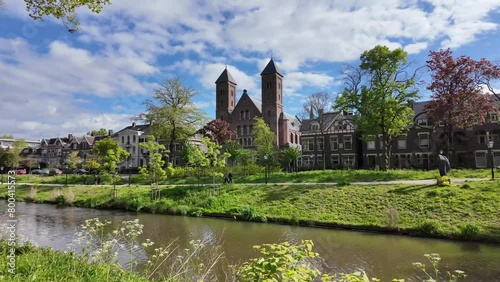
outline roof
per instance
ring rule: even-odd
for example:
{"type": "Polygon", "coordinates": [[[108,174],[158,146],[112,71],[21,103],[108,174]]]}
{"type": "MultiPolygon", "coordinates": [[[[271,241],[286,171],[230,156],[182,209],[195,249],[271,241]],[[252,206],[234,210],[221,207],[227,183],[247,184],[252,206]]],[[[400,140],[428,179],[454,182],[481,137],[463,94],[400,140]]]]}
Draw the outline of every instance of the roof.
{"type": "Polygon", "coordinates": [[[223,83],[226,82],[230,82],[236,85],[237,84],[235,80],[226,68],[221,74],[217,80],[216,80],[215,84],[223,83]]]}
{"type": "Polygon", "coordinates": [[[278,73],[278,74],[282,75],[281,73],[275,64],[273,60],[272,58],[264,69],[261,74],[261,76],[266,75],[278,73]]]}
{"type": "Polygon", "coordinates": [[[414,102],[413,104],[414,116],[417,117],[417,116],[420,118],[426,118],[427,116],[426,112],[425,111],[425,105],[430,101],[422,101],[420,102],[414,102]]]}
{"type": "Polygon", "coordinates": [[[287,113],[283,112],[284,119],[288,120],[289,125],[288,128],[292,130],[299,131],[301,126],[301,122],[297,119],[297,117],[287,113]]]}
{"type": "MultiPolygon", "coordinates": [[[[333,122],[338,117],[340,113],[338,112],[327,112],[322,114],[322,120],[321,120],[324,125],[324,129],[326,132],[326,129],[330,127],[333,122]]],[[[300,129],[301,132],[306,131],[311,131],[312,129],[312,125],[316,122],[318,122],[318,118],[315,118],[311,119],[304,119],[301,124],[300,129]]]]}
{"type": "Polygon", "coordinates": [[[113,134],[112,136],[118,136],[118,134],[122,132],[127,130],[140,131],[145,133],[148,134],[151,127],[151,124],[146,124],[138,125],[134,123],[132,123],[132,125],[126,127],[113,134]]]}

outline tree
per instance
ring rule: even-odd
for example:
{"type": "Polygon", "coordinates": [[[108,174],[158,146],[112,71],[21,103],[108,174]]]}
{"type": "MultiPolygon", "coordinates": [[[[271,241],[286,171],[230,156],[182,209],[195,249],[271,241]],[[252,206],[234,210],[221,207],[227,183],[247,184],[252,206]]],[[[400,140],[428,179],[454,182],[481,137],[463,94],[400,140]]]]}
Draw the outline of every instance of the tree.
{"type": "Polygon", "coordinates": [[[31,173],[32,168],[34,168],[38,166],[38,160],[31,156],[21,157],[20,163],[22,167],[27,167],[29,171],[28,172],[30,175],[31,173]]]}
{"type": "Polygon", "coordinates": [[[163,159],[163,154],[167,152],[165,146],[158,143],[153,135],[149,135],[146,139],[146,142],[140,143],[139,145],[142,149],[146,149],[148,154],[148,163],[140,168],[140,174],[145,178],[149,179],[153,189],[158,189],[158,181],[167,178],[167,173],[165,169],[165,162],[163,159]]]}
{"type": "Polygon", "coordinates": [[[108,130],[104,129],[106,128],[101,128],[98,130],[93,130],[89,132],[87,132],[87,135],[98,136],[104,136],[108,134],[108,130]]]}
{"type": "Polygon", "coordinates": [[[182,84],[178,78],[174,79],[168,79],[164,84],[160,84],[161,87],[154,92],[153,98],[146,99],[143,103],[146,107],[146,111],[135,118],[152,124],[152,133],[160,139],[166,139],[168,143],[168,150],[173,153],[174,141],[185,141],[196,133],[199,128],[205,123],[206,118],[193,102],[193,98],[198,94],[191,88],[182,84]]]}
{"type": "Polygon", "coordinates": [[[270,129],[269,125],[267,125],[263,119],[259,117],[255,117],[255,123],[254,128],[252,133],[255,137],[255,143],[257,150],[257,154],[262,165],[266,165],[273,161],[276,143],[276,135],[270,129]],[[264,156],[267,156],[268,160],[265,160],[264,156]]]}
{"type": "Polygon", "coordinates": [[[283,149],[281,152],[281,157],[284,163],[288,166],[288,167],[290,171],[292,167],[296,169],[297,167],[297,160],[301,157],[302,153],[298,148],[294,147],[290,147],[283,149]]]}
{"type": "Polygon", "coordinates": [[[3,134],[0,138],[5,139],[14,139],[13,135],[7,134],[3,134]]]}
{"type": "Polygon", "coordinates": [[[198,183],[202,175],[202,170],[203,168],[208,166],[209,162],[209,161],[205,156],[198,146],[195,145],[188,142],[183,147],[181,154],[181,155],[186,164],[190,165],[196,168],[198,172],[197,175],[198,181],[198,183]]]}
{"type": "Polygon", "coordinates": [[[12,167],[14,162],[14,160],[13,153],[8,149],[6,149],[0,148],[0,166],[2,166],[5,168],[12,167]]]}
{"type": "Polygon", "coordinates": [[[341,95],[337,96],[335,108],[343,110],[351,110],[355,111],[354,121],[363,139],[367,140],[372,135],[382,135],[383,152],[382,169],[387,169],[390,165],[391,148],[398,136],[407,130],[408,126],[412,124],[413,114],[412,103],[419,97],[415,87],[418,70],[410,71],[410,66],[407,62],[407,54],[401,47],[391,51],[388,47],[379,45],[365,52],[360,57],[361,62],[359,67],[349,67],[344,73],[345,87],[341,95]]]}
{"type": "Polygon", "coordinates": [[[213,142],[219,145],[223,145],[231,139],[236,134],[234,130],[229,129],[230,125],[228,122],[218,119],[214,119],[208,123],[201,129],[198,132],[209,138],[213,142]]]}
{"type": "Polygon", "coordinates": [[[66,159],[66,162],[71,170],[75,170],[82,162],[82,159],[78,156],[78,152],[76,151],[74,151],[69,154],[66,159]]]}
{"type": "Polygon", "coordinates": [[[115,180],[118,164],[124,161],[128,158],[130,154],[122,148],[120,147],[119,142],[111,139],[111,137],[106,138],[98,141],[94,144],[93,151],[99,158],[100,162],[100,167],[104,172],[113,174],[113,183],[115,186],[115,180]]]}
{"type": "Polygon", "coordinates": [[[85,169],[94,175],[94,179],[96,185],[97,183],[96,174],[99,169],[100,169],[101,165],[100,166],[101,161],[99,157],[99,156],[94,153],[94,154],[87,155],[86,160],[85,158],[84,169],[85,169]]]}
{"type": "MultiPolygon", "coordinates": [[[[92,13],[100,13],[104,5],[108,5],[111,4],[110,0],[70,0],[72,1],[64,0],[46,0],[42,1],[34,0],[25,0],[26,5],[26,9],[29,13],[29,16],[33,19],[43,21],[44,17],[48,16],[52,16],[58,19],[61,19],[69,32],[75,32],[79,30],[79,23],[77,16],[76,9],[86,6],[92,13]]],[[[0,8],[4,6],[2,1],[0,1],[0,8]]]]}
{"type": "MultiPolygon", "coordinates": [[[[322,141],[324,145],[326,143],[324,139],[325,137],[324,133],[329,125],[328,122],[328,116],[324,114],[324,110],[331,107],[332,101],[331,95],[326,92],[317,92],[312,94],[308,97],[303,105],[303,111],[302,115],[304,119],[308,117],[310,119],[315,121],[318,125],[316,129],[314,129],[317,133],[314,138],[314,143],[317,144],[319,138],[323,139],[322,141]]],[[[321,150],[322,156],[323,169],[326,169],[326,155],[324,150],[321,150]]]]}
{"type": "Polygon", "coordinates": [[[430,58],[427,62],[427,66],[431,74],[432,81],[427,87],[432,93],[430,102],[426,104],[425,111],[436,123],[441,121],[444,125],[445,149],[450,157],[453,153],[453,130],[457,128],[462,128],[469,127],[476,123],[480,124],[484,123],[488,113],[497,111],[493,96],[484,94],[485,87],[493,94],[495,94],[491,85],[492,80],[500,78],[500,67],[495,66],[488,61],[483,59],[476,61],[466,56],[460,56],[454,60],[451,49],[435,51],[430,52],[430,58]]]}
{"type": "Polygon", "coordinates": [[[206,146],[206,152],[204,152],[204,157],[208,160],[207,165],[210,169],[210,174],[213,179],[213,184],[215,184],[215,178],[218,176],[222,176],[222,173],[219,172],[219,169],[224,167],[226,163],[226,159],[231,155],[227,152],[221,153],[222,146],[212,142],[209,138],[205,137],[202,141],[202,144],[206,146]]]}
{"type": "Polygon", "coordinates": [[[14,168],[18,168],[20,164],[21,158],[20,153],[21,155],[22,150],[27,147],[26,143],[24,139],[21,139],[13,141],[12,146],[10,152],[12,152],[12,164],[14,168]]]}
{"type": "Polygon", "coordinates": [[[239,143],[234,140],[229,140],[231,141],[226,142],[224,147],[225,151],[229,153],[231,155],[228,159],[231,161],[231,165],[234,165],[238,160],[240,155],[244,149],[243,148],[239,143]]]}

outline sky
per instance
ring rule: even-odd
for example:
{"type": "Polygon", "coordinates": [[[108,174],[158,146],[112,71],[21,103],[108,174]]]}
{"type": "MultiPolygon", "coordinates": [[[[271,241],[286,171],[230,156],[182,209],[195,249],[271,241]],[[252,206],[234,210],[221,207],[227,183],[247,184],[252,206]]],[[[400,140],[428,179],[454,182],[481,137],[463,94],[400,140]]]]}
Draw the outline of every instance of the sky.
{"type": "MultiPolygon", "coordinates": [[[[0,133],[31,140],[69,135],[82,135],[94,129],[104,128],[116,131],[132,123],[131,118],[144,110],[142,103],[167,79],[179,77],[182,83],[195,89],[198,94],[194,100],[197,106],[211,118],[215,115],[215,81],[226,66],[236,81],[238,98],[245,88],[254,99],[260,100],[260,73],[272,57],[284,76],[284,108],[287,113],[295,115],[301,111],[304,98],[315,92],[324,91],[335,97],[343,88],[342,71],[347,65],[358,66],[361,52],[379,45],[385,45],[392,49],[400,47],[408,52],[410,60],[417,66],[424,66],[430,50],[450,47],[456,55],[466,55],[476,59],[485,58],[494,62],[500,61],[500,0],[457,1],[452,0],[404,1],[389,0],[317,1],[287,0],[222,0],[218,1],[130,0],[114,0],[97,15],[83,9],[78,12],[82,30],[70,34],[60,20],[47,17],[43,22],[33,21],[25,10],[24,0],[4,0],[6,6],[0,12],[0,133]]],[[[420,92],[423,100],[430,95],[423,86],[420,92]]]]}

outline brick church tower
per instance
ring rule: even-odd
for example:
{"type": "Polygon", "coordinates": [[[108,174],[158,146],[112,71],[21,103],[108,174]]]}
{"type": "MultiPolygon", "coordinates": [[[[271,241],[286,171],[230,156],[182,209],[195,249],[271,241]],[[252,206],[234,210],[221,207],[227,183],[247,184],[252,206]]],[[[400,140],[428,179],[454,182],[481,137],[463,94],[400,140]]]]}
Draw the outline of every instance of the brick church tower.
{"type": "Polygon", "coordinates": [[[280,126],[279,128],[280,122],[279,120],[283,113],[283,104],[282,100],[283,96],[283,86],[282,84],[283,78],[272,58],[270,61],[261,73],[262,109],[262,116],[264,120],[270,127],[271,131],[275,133],[277,142],[280,143],[280,126]]]}
{"type": "Polygon", "coordinates": [[[234,79],[228,71],[226,66],[226,68],[215,82],[216,86],[216,118],[221,120],[228,121],[230,115],[234,109],[236,105],[236,86],[237,84],[234,79]]]}

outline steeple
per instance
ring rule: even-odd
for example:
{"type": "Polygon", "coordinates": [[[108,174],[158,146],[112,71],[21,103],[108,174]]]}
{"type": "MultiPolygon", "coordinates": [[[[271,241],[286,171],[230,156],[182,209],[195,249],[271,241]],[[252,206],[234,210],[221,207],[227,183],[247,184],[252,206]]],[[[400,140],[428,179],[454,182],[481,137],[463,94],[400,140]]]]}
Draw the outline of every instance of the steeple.
{"type": "Polygon", "coordinates": [[[219,77],[216,81],[215,83],[217,84],[226,82],[230,82],[236,85],[237,84],[235,80],[232,76],[227,69],[227,65],[226,67],[219,77]]]}
{"type": "Polygon", "coordinates": [[[272,58],[271,59],[267,65],[264,69],[261,74],[261,76],[266,75],[278,73],[278,74],[282,75],[277,67],[274,62],[272,58]]]}

